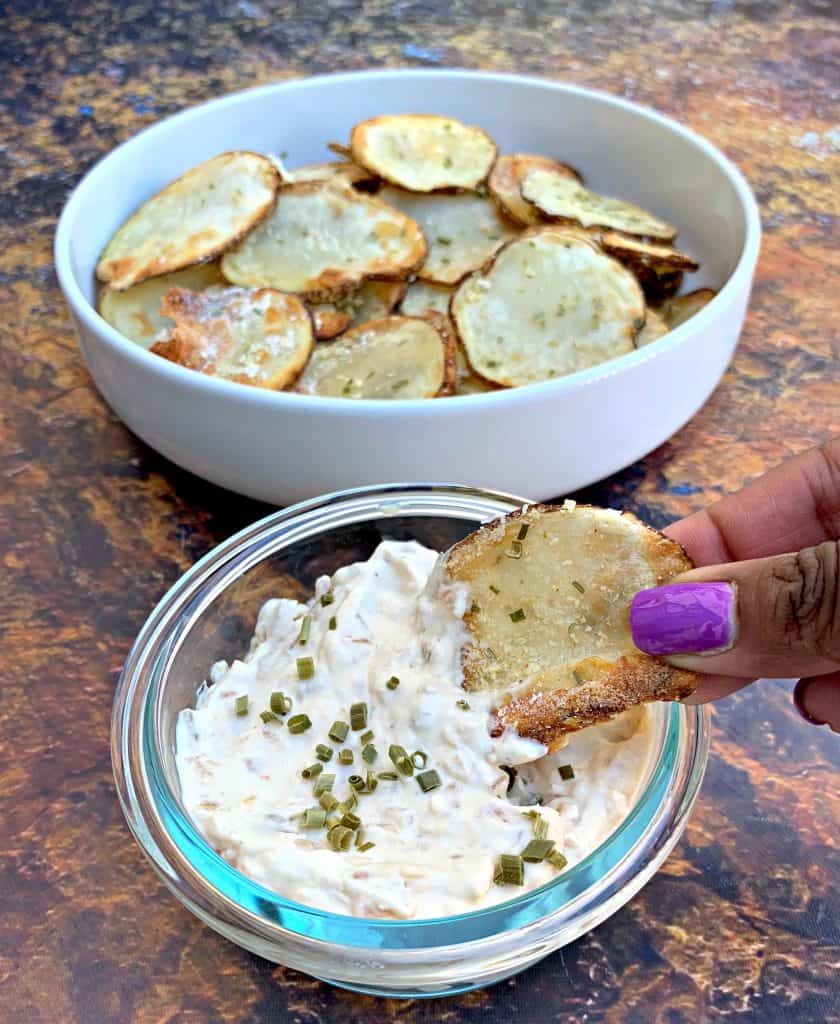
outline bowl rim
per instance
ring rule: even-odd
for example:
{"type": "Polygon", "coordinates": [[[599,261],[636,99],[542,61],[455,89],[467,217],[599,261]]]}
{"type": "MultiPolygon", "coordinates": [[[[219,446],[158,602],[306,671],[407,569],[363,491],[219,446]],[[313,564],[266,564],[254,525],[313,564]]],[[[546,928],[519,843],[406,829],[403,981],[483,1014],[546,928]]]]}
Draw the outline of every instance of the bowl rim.
{"type": "Polygon", "coordinates": [[[179,634],[184,603],[199,600],[202,609],[237,569],[244,571],[279,549],[338,527],[401,515],[450,516],[470,521],[470,513],[480,512],[485,519],[523,504],[523,499],[479,488],[445,484],[395,484],[355,488],[306,501],[258,520],[210,551],[177,580],[150,614],[127,657],[114,698],[111,739],[112,761],[119,799],[130,830],[161,877],[180,900],[205,921],[246,946],[248,936],[261,935],[263,942],[290,940],[312,946],[361,950],[387,959],[389,955],[436,956],[442,948],[490,948],[514,932],[540,933],[550,921],[556,927],[583,920],[598,923],[642,886],[678,840],[699,791],[708,753],[708,712],[704,709],[670,705],[664,713],[660,749],[643,788],[626,818],[589,856],[558,878],[504,902],[459,915],[403,921],[352,917],[296,902],[243,875],[216,854],[180,806],[167,806],[168,785],[163,781],[163,802],[159,804],[161,776],[154,751],[154,716],[147,703],[170,655],[166,633],[179,634]],[[656,800],[668,795],[678,768],[683,772],[679,798],[664,811],[656,800]],[[434,512],[431,501],[462,501],[459,511],[434,512]],[[687,738],[691,748],[681,765],[675,750],[687,738]],[[345,510],[358,517],[336,523],[331,517],[345,510]],[[218,571],[225,577],[207,594],[208,583],[218,571]],[[601,875],[610,846],[618,855],[601,875]],[[293,531],[314,522],[317,528],[298,537],[293,531]],[[172,826],[191,848],[188,855],[172,832],[172,826]],[[451,935],[441,942],[436,933],[444,925],[451,935]],[[567,889],[571,898],[551,899],[567,889]],[[344,929],[346,933],[337,939],[332,933],[344,929]],[[636,836],[625,845],[633,827],[636,836]]]}
{"type": "Polygon", "coordinates": [[[558,396],[594,385],[639,364],[658,359],[673,349],[691,342],[692,337],[706,328],[714,316],[750,282],[758,258],[762,226],[755,196],[739,168],[714,145],[691,129],[649,107],[603,91],[526,75],[456,69],[421,69],[399,68],[332,73],[280,81],[230,93],[192,106],[160,120],[138,132],[104,155],[89,169],[69,195],[59,219],[54,244],[54,258],[59,285],[72,312],[82,325],[126,360],[171,382],[206,394],[208,398],[237,400],[260,408],[293,409],[297,411],[355,417],[360,414],[384,418],[422,411],[431,417],[447,415],[454,411],[461,415],[517,405],[542,396],[558,396]],[[75,224],[88,195],[108,182],[110,160],[126,148],[136,146],[158,133],[169,132],[174,125],[185,126],[193,119],[209,111],[218,112],[254,98],[276,95],[281,97],[320,82],[351,86],[361,80],[386,84],[394,81],[429,77],[474,80],[533,87],[559,94],[573,95],[633,113],[682,138],[703,152],[719,169],[734,188],[740,202],[745,225],[744,242],[736,265],[714,299],[687,321],[656,342],[601,364],[555,379],[492,392],[449,397],[444,404],[420,399],[377,400],[316,396],[257,388],[195,372],[159,357],[126,338],[103,318],[82,292],[72,268],[71,251],[75,224]]]}

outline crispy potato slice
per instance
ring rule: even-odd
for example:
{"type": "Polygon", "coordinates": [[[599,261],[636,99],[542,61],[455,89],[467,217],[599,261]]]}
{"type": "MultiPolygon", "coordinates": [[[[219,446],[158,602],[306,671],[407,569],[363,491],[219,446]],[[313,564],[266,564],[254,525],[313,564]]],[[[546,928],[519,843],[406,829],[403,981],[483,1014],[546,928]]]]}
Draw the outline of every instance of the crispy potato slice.
{"type": "Polygon", "coordinates": [[[635,277],[619,263],[604,254],[593,241],[553,228],[536,229],[503,247],[488,270],[472,275],[459,286],[452,301],[452,315],[472,368],[486,380],[513,387],[562,376],[632,351],[634,336],[644,323],[644,299],[635,277]]]}
{"type": "Polygon", "coordinates": [[[414,272],[425,259],[427,248],[424,236],[417,224],[399,211],[338,181],[292,184],[281,189],[273,213],[222,260],[222,273],[234,284],[271,287],[299,294],[311,301],[332,301],[357,287],[367,278],[402,279],[414,272]]]}
{"type": "Polygon", "coordinates": [[[708,288],[701,288],[690,293],[672,298],[662,305],[658,310],[670,330],[675,329],[698,312],[718,294],[715,290],[708,288]]]}
{"type": "Polygon", "coordinates": [[[582,177],[574,168],[547,157],[531,154],[516,153],[499,156],[494,164],[487,183],[489,192],[502,211],[515,222],[523,226],[534,226],[545,219],[532,203],[526,201],[521,194],[521,187],[525,177],[531,170],[538,168],[553,170],[582,184],[582,177]]]}
{"type": "Polygon", "coordinates": [[[332,141],[327,144],[326,148],[347,161],[352,161],[352,155],[349,147],[339,142],[332,141]]]}
{"type": "Polygon", "coordinates": [[[521,189],[522,196],[548,218],[564,223],[578,224],[584,228],[610,228],[630,234],[670,241],[677,235],[676,229],[641,208],[621,199],[606,197],[587,189],[571,177],[553,170],[535,168],[525,175],[521,189]]]}
{"type": "Polygon", "coordinates": [[[418,223],[427,239],[428,251],[425,262],[418,271],[419,278],[432,283],[455,284],[469,273],[483,266],[504,243],[517,235],[519,231],[503,218],[492,200],[473,192],[425,195],[387,187],[380,191],[378,198],[401,211],[418,223]]]}
{"type": "Polygon", "coordinates": [[[393,400],[436,397],[447,384],[447,354],[444,340],[436,327],[426,319],[390,316],[366,323],[347,332],[335,341],[317,346],[298,383],[297,390],[305,394],[338,397],[393,400]]]}
{"type": "Polygon", "coordinates": [[[352,319],[349,312],[320,307],[315,307],[310,310],[312,316],[315,339],[320,340],[329,340],[334,338],[350,327],[352,319]]]}
{"type": "Polygon", "coordinates": [[[168,340],[156,343],[151,351],[183,366],[211,375],[258,387],[279,390],[293,382],[305,364],[313,346],[312,321],[303,303],[296,297],[271,289],[215,288],[201,293],[173,287],[164,298],[161,312],[172,319],[175,325],[168,340]]]}
{"type": "Polygon", "coordinates": [[[498,386],[491,383],[475,373],[470,365],[465,351],[462,344],[457,340],[456,353],[456,376],[455,395],[481,394],[501,390],[498,386]]]}
{"type": "Polygon", "coordinates": [[[454,326],[448,315],[427,309],[420,317],[433,325],[440,335],[444,351],[444,361],[443,382],[436,397],[445,397],[455,393],[458,377],[458,345],[454,326]]]}
{"type": "Polygon", "coordinates": [[[647,307],[645,317],[645,325],[637,335],[635,339],[635,347],[638,349],[654,342],[669,333],[670,329],[664,320],[655,309],[647,307]]]}
{"type": "Polygon", "coordinates": [[[161,303],[166,293],[173,287],[199,291],[224,283],[218,262],[214,261],[158,277],[152,278],[124,291],[116,291],[108,285],[101,290],[99,298],[99,311],[103,318],[126,337],[146,348],[150,347],[161,334],[167,335],[174,323],[160,312],[161,303]]]}
{"type": "Polygon", "coordinates": [[[429,585],[433,589],[449,581],[469,586],[469,609],[463,618],[469,636],[462,655],[465,690],[487,690],[498,696],[495,735],[509,727],[552,748],[561,744],[563,734],[606,720],[639,703],[683,698],[693,690],[699,678],[638,651],[631,641],[628,607],[635,592],[661,585],[693,566],[681,547],[628,513],[565,502],[563,506],[530,506],[483,526],[445,553],[429,585]]]}
{"type": "Polygon", "coordinates": [[[347,327],[355,327],[372,320],[379,319],[390,314],[401,300],[406,290],[406,285],[401,282],[392,282],[371,280],[362,285],[359,289],[331,303],[318,304],[312,307],[313,316],[323,313],[334,312],[347,315],[351,318],[347,327]]]}
{"type": "Polygon", "coordinates": [[[286,172],[289,181],[295,183],[314,181],[325,181],[338,180],[358,188],[376,185],[377,179],[364,169],[346,160],[306,164],[286,172]]]}
{"type": "Polygon", "coordinates": [[[375,117],[353,126],[350,139],[351,160],[392,184],[416,192],[428,192],[446,188],[474,188],[485,180],[496,156],[496,146],[490,136],[481,129],[448,117],[420,114],[405,114],[375,117]]]}
{"type": "Polygon", "coordinates": [[[648,242],[622,233],[610,230],[602,232],[597,241],[606,252],[632,268],[638,263],[662,273],[675,271],[696,272],[699,268],[699,263],[690,256],[675,247],[670,245],[648,242]]]}
{"type": "Polygon", "coordinates": [[[281,182],[277,168],[269,158],[252,152],[228,152],[194,167],[143,204],[119,229],[104,249],[96,268],[97,277],[116,290],[124,290],[150,277],[166,274],[211,259],[230,247],[269,214],[281,182]]]}
{"type": "Polygon", "coordinates": [[[450,286],[434,284],[419,279],[408,284],[405,294],[400,303],[400,313],[411,316],[417,316],[429,311],[448,314],[451,299],[455,289],[450,286]]]}

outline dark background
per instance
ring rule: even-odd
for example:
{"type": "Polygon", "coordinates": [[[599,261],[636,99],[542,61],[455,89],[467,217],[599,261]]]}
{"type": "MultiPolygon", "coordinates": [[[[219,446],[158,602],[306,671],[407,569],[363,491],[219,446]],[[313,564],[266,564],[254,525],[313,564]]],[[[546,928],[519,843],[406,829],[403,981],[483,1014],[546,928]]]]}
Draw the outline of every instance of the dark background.
{"type": "Polygon", "coordinates": [[[714,753],[696,811],[684,839],[645,891],[597,931],[509,983],[447,1001],[403,1003],[353,996],[250,956],[210,932],[169,897],[145,863],[122,822],[110,774],[107,729],[115,676],[138,629],[160,595],[198,556],[267,509],[178,471],[127,433],[95,392],[78,353],[55,280],[50,254],[55,222],[68,191],[94,160],[145,125],[173,111],[231,90],[306,74],[375,66],[449,65],[526,72],[598,87],[656,107],[697,129],[737,161],[757,191],[766,231],[751,310],[736,358],[718,391],[691,424],[647,459],[586,492],[589,499],[634,510],[658,526],[689,512],[840,429],[837,398],[838,206],[840,44],[833,2],[525,2],[423,0],[272,4],[206,2],[194,3],[5,3],[0,13],[0,693],[0,1019],[36,1024],[200,1024],[281,1021],[369,1022],[683,1024],[715,1020],[813,1023],[840,1020],[839,738],[798,720],[784,684],[762,683],[714,708],[714,753]]]}

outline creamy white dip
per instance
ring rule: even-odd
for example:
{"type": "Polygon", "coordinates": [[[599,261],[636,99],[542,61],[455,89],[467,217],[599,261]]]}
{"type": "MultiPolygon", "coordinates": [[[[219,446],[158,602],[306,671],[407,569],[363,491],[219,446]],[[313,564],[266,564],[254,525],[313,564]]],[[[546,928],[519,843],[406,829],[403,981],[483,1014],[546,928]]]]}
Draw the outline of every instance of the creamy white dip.
{"type": "Polygon", "coordinates": [[[510,899],[559,875],[549,862],[525,864],[524,888],[493,882],[499,856],[520,853],[534,835],[534,812],[545,821],[548,836],[572,866],[597,847],[625,816],[647,771],[653,742],[650,709],[633,709],[618,720],[573,734],[563,749],[549,756],[542,745],[509,733],[493,740],[488,733],[490,698],[461,690],[460,651],[466,635],[461,619],[469,595],[454,587],[442,601],[423,594],[438,554],[416,543],[383,541],[368,561],[351,565],[318,580],[311,603],[271,599],[261,609],[249,652],[242,661],[216,663],[198,693],[195,708],[182,711],[177,722],[176,757],[183,802],[190,816],[220,855],[249,877],[302,904],[350,915],[408,919],[458,914],[510,899]],[[303,829],[300,816],[319,803],[301,770],[317,761],[315,749],[320,742],[333,748],[333,757],[322,770],[336,775],[332,793],[341,801],[350,795],[349,775],[396,770],[388,754],[390,744],[425,752],[442,785],[424,793],[415,776],[379,782],[373,792],[358,796],[361,841],[375,844],[367,850],[336,851],[328,844],[325,829],[303,829]],[[350,721],[350,705],[367,703],[367,726],[338,743],[327,737],[334,720],[350,721]],[[282,721],[263,722],[260,716],[277,690],[291,697],[294,706],[282,721]],[[371,765],[361,759],[361,737],[369,729],[378,755],[371,765]],[[309,716],[313,726],[300,734],[291,734],[286,721],[299,712],[309,716]],[[297,658],[312,657],[315,674],[300,680],[297,658]],[[341,765],[336,757],[343,747],[354,751],[353,764],[341,765]],[[519,766],[517,780],[508,793],[510,777],[500,766],[519,766]],[[248,695],[248,714],[236,714],[236,699],[248,695]],[[575,778],[564,780],[558,768],[571,764],[575,778]],[[304,617],[310,617],[306,643],[299,642],[304,617]],[[324,606],[319,599],[330,591],[333,601],[324,606]],[[385,684],[394,676],[400,683],[392,690],[385,684]]]}

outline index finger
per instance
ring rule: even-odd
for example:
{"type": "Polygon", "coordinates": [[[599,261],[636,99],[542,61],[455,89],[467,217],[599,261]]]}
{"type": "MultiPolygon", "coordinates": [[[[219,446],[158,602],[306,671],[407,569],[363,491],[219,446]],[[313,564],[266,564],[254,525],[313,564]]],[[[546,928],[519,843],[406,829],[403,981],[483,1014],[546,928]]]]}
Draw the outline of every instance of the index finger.
{"type": "Polygon", "coordinates": [[[668,527],[664,532],[682,545],[697,566],[728,563],[796,551],[840,537],[840,437],[836,437],[775,468],[738,491],[668,527]]]}

